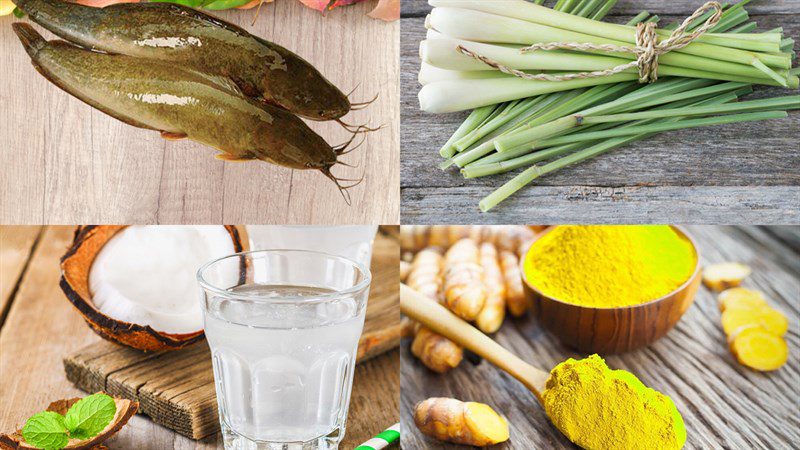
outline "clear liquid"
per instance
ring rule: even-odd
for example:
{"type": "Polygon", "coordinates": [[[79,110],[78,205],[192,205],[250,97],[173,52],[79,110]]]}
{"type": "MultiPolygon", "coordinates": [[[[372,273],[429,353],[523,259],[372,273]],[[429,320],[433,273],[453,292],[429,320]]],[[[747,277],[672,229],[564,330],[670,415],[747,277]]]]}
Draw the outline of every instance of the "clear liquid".
{"type": "Polygon", "coordinates": [[[298,297],[296,301],[285,303],[246,302],[217,298],[213,299],[205,317],[205,331],[212,353],[218,401],[222,418],[236,433],[254,441],[285,442],[308,441],[328,434],[343,427],[349,401],[357,345],[363,326],[365,307],[360,311],[354,299],[316,304],[310,301],[331,290],[312,287],[250,284],[232,288],[231,292],[246,293],[264,298],[298,297]]]}

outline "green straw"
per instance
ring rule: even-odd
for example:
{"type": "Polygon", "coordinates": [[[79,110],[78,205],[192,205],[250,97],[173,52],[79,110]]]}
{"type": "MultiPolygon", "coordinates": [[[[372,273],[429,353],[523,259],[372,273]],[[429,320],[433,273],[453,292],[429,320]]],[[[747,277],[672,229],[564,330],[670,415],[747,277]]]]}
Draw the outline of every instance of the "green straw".
{"type": "Polygon", "coordinates": [[[354,450],[382,450],[398,440],[400,436],[400,423],[396,423],[396,424],[388,428],[371,439],[355,448],[354,450]]]}

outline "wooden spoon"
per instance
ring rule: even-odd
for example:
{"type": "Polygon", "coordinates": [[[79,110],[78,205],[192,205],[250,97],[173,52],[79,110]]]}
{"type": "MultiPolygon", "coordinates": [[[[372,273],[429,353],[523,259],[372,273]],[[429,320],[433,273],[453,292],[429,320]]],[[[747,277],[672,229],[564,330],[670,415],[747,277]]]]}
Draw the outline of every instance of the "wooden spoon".
{"type": "Polygon", "coordinates": [[[400,291],[400,303],[402,312],[431,330],[476,353],[518,380],[526,386],[541,402],[541,395],[545,388],[549,373],[527,363],[457,316],[441,305],[422,295],[401,282],[400,291]]]}

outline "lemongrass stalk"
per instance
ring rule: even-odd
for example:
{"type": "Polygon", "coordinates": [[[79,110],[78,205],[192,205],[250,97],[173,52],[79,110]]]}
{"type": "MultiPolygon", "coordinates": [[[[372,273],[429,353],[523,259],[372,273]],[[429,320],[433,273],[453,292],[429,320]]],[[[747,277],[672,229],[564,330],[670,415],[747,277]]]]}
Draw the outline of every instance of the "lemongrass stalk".
{"type": "Polygon", "coordinates": [[[756,29],[757,29],[757,23],[755,22],[749,22],[747,23],[739,26],[730,30],[730,32],[735,33],[744,33],[752,31],[756,29]]]}
{"type": "Polygon", "coordinates": [[[780,45],[782,53],[783,52],[789,52],[793,49],[795,41],[794,39],[790,38],[786,38],[781,41],[781,45],[780,45]]]}
{"type": "Polygon", "coordinates": [[[576,111],[581,106],[576,106],[572,100],[584,94],[585,90],[579,89],[546,95],[544,100],[540,105],[508,123],[486,137],[482,143],[466,150],[453,158],[446,166],[448,167],[454,163],[461,166],[473,160],[481,157],[494,151],[495,149],[493,141],[495,138],[514,131],[531,123],[546,122],[550,120],[549,116],[569,114],[570,108],[573,108],[571,112],[576,111]]]}
{"type": "Polygon", "coordinates": [[[445,157],[449,157],[455,154],[455,148],[451,145],[460,138],[468,133],[486,119],[495,109],[495,105],[474,109],[466,120],[461,125],[440,150],[440,154],[445,157]]]}
{"type": "MultiPolygon", "coordinates": [[[[550,42],[582,42],[598,44],[610,44],[628,46],[627,43],[587,34],[562,30],[552,27],[470,10],[450,8],[435,8],[428,17],[429,25],[441,33],[452,38],[489,44],[513,44],[525,46],[535,43],[550,42]]],[[[749,57],[745,62],[727,62],[716,60],[711,57],[700,57],[673,51],[659,56],[659,64],[684,68],[747,76],[768,78],[752,67],[752,62],[758,58],[749,57]]],[[[620,58],[628,61],[635,60],[636,56],[628,53],[608,52],[586,52],[581,54],[620,58]]],[[[772,58],[784,60],[776,67],[788,69],[791,64],[789,59],[774,55],[767,55],[772,58]]],[[[563,52],[542,51],[527,54],[555,53],[564,56],[563,52]]],[[[477,61],[473,61],[484,66],[485,71],[493,69],[477,61]]],[[[567,53],[571,57],[576,53],[567,53]]]]}
{"type": "MultiPolygon", "coordinates": [[[[535,116],[531,119],[504,133],[500,136],[512,135],[526,129],[548,123],[559,117],[575,112],[618,96],[636,87],[632,82],[610,86],[600,86],[589,89],[582,93],[571,98],[564,98],[554,107],[535,116]]],[[[453,163],[462,167],[496,150],[494,139],[464,152],[453,158],[453,163]]]]}
{"type": "MultiPolygon", "coordinates": [[[[486,212],[493,208],[526,185],[545,174],[558,170],[569,165],[583,161],[628,143],[651,136],[654,133],[641,133],[607,140],[575,153],[542,166],[533,166],[520,174],[480,201],[479,206],[482,212],[486,212]]],[[[778,112],[769,112],[765,113],[754,113],[762,115],[758,117],[750,117],[750,120],[765,120],[776,117],[785,117],[785,111],[782,116],[778,112]]],[[[675,126],[679,129],[689,125],[688,120],[675,123],[665,124],[675,126]]],[[[724,116],[729,118],[732,116],[724,116]]],[[[633,129],[637,127],[629,127],[633,129]]]]}
{"type": "Polygon", "coordinates": [[[646,21],[650,15],[651,14],[647,11],[642,11],[628,22],[625,24],[631,26],[646,21]]]}
{"type": "Polygon", "coordinates": [[[487,135],[529,110],[535,108],[545,100],[545,96],[538,96],[529,98],[522,101],[513,108],[509,108],[508,110],[477,128],[457,141],[454,145],[458,152],[464,151],[487,135]]]}
{"type": "Polygon", "coordinates": [[[771,110],[793,110],[800,109],[800,96],[786,96],[739,102],[732,104],[656,110],[588,117],[575,116],[576,126],[613,122],[627,122],[636,120],[710,115],[771,110]]]}
{"type": "MultiPolygon", "coordinates": [[[[441,69],[463,71],[479,71],[483,70],[500,74],[500,72],[482,62],[457,52],[460,45],[469,50],[496,61],[504,66],[523,71],[588,71],[609,69],[628,62],[623,58],[590,54],[578,54],[560,51],[521,53],[518,48],[443,37],[425,40],[420,43],[420,56],[424,62],[441,69]]],[[[757,83],[770,80],[761,70],[746,66],[709,63],[705,62],[700,65],[706,69],[690,69],[680,65],[659,64],[658,70],[659,76],[683,76],[697,78],[752,80],[757,83]]],[[[637,69],[633,68],[627,72],[637,73],[637,69]]]]}
{"type": "Polygon", "coordinates": [[[617,4],[618,0],[608,0],[601,8],[596,11],[590,16],[592,20],[602,20],[615,5],[617,4]]]}
{"type": "Polygon", "coordinates": [[[797,68],[794,68],[789,71],[791,76],[796,76],[800,75],[800,67],[795,67],[797,68]]]}
{"type": "Polygon", "coordinates": [[[560,10],[558,11],[562,10],[565,0],[557,0],[556,4],[554,5],[553,9],[560,10]]]}
{"type": "Polygon", "coordinates": [[[703,127],[712,125],[736,123],[788,117],[786,111],[764,111],[752,113],[733,114],[695,119],[687,119],[679,124],[669,123],[661,123],[627,128],[621,127],[601,131],[571,134],[547,140],[543,145],[551,146],[583,141],[589,141],[636,134],[670,131],[687,128],[703,127]]]}
{"type": "MultiPolygon", "coordinates": [[[[585,33],[635,45],[635,29],[628,26],[608,23],[575,16],[530,3],[524,0],[485,1],[481,0],[428,0],[431,5],[437,7],[463,8],[516,19],[527,22],[575,32],[585,33]]],[[[769,65],[787,63],[760,52],[769,52],[780,40],[771,35],[753,36],[750,41],[747,35],[732,35],[708,33],[699,37],[692,43],[674,52],[690,54],[703,57],[744,64],[750,64],[754,57],[769,65]]],[[[669,35],[669,31],[657,30],[658,34],[665,37],[669,35]]],[[[564,42],[557,39],[550,42],[564,42]]],[[[587,42],[578,40],[573,42],[587,42]]],[[[780,65],[776,67],[788,68],[780,65]]]]}
{"type": "Polygon", "coordinates": [[[581,17],[589,17],[593,11],[597,9],[604,0],[588,0],[576,11],[571,14],[581,17]]]}
{"type": "MultiPolygon", "coordinates": [[[[583,116],[606,114],[629,111],[629,108],[636,108],[638,104],[668,98],[667,96],[690,90],[702,88],[714,83],[709,80],[675,79],[671,79],[657,83],[644,86],[637,89],[612,101],[595,106],[580,112],[583,116]]],[[[524,145],[543,137],[537,128],[544,123],[537,123],[495,139],[494,146],[499,152],[508,151],[524,145]]],[[[564,116],[559,115],[551,120],[564,116]]]]}
{"type": "MultiPolygon", "coordinates": [[[[584,101],[573,101],[577,95],[573,95],[575,91],[551,94],[547,98],[534,113],[528,115],[529,120],[515,120],[499,129],[492,138],[511,132],[522,126],[529,126],[533,123],[542,123],[555,117],[577,111],[592,102],[598,102],[604,97],[597,97],[605,88],[592,88],[590,92],[584,96],[584,101]],[[549,115],[545,116],[538,113],[557,101],[561,103],[551,110],[549,115]],[[540,122],[530,122],[536,119],[540,122]],[[591,101],[586,101],[587,96],[591,101]]],[[[455,157],[454,160],[448,161],[441,165],[445,168],[454,163],[462,167],[470,162],[482,157],[495,150],[492,140],[488,139],[484,142],[455,157]]],[[[643,12],[632,19],[627,23],[634,25],[647,18],[650,13],[643,12]]],[[[613,89],[606,92],[606,95],[618,95],[622,90],[613,89]]],[[[634,86],[630,83],[624,90],[634,86]]]]}
{"type": "Polygon", "coordinates": [[[432,113],[446,113],[462,111],[522,98],[585,87],[607,84],[614,84],[638,79],[638,74],[620,73],[612,76],[561,81],[531,81],[520,78],[507,78],[476,80],[460,80],[449,82],[437,82],[423,86],[418,94],[421,110],[432,113]]]}
{"type": "Polygon", "coordinates": [[[422,62],[418,76],[418,81],[421,86],[435,82],[471,79],[504,78],[506,75],[500,72],[486,71],[461,71],[441,69],[424,62],[422,62]]]}

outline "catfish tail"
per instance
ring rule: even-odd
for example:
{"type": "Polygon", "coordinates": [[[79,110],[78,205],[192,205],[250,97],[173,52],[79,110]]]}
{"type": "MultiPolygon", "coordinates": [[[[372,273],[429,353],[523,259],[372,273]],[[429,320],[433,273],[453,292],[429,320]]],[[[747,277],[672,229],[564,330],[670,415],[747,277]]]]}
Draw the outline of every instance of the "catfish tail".
{"type": "Polygon", "coordinates": [[[31,58],[35,58],[38,52],[48,44],[41,34],[35,30],[32,26],[27,23],[17,22],[12,24],[13,31],[15,32],[27,52],[31,58]]]}

